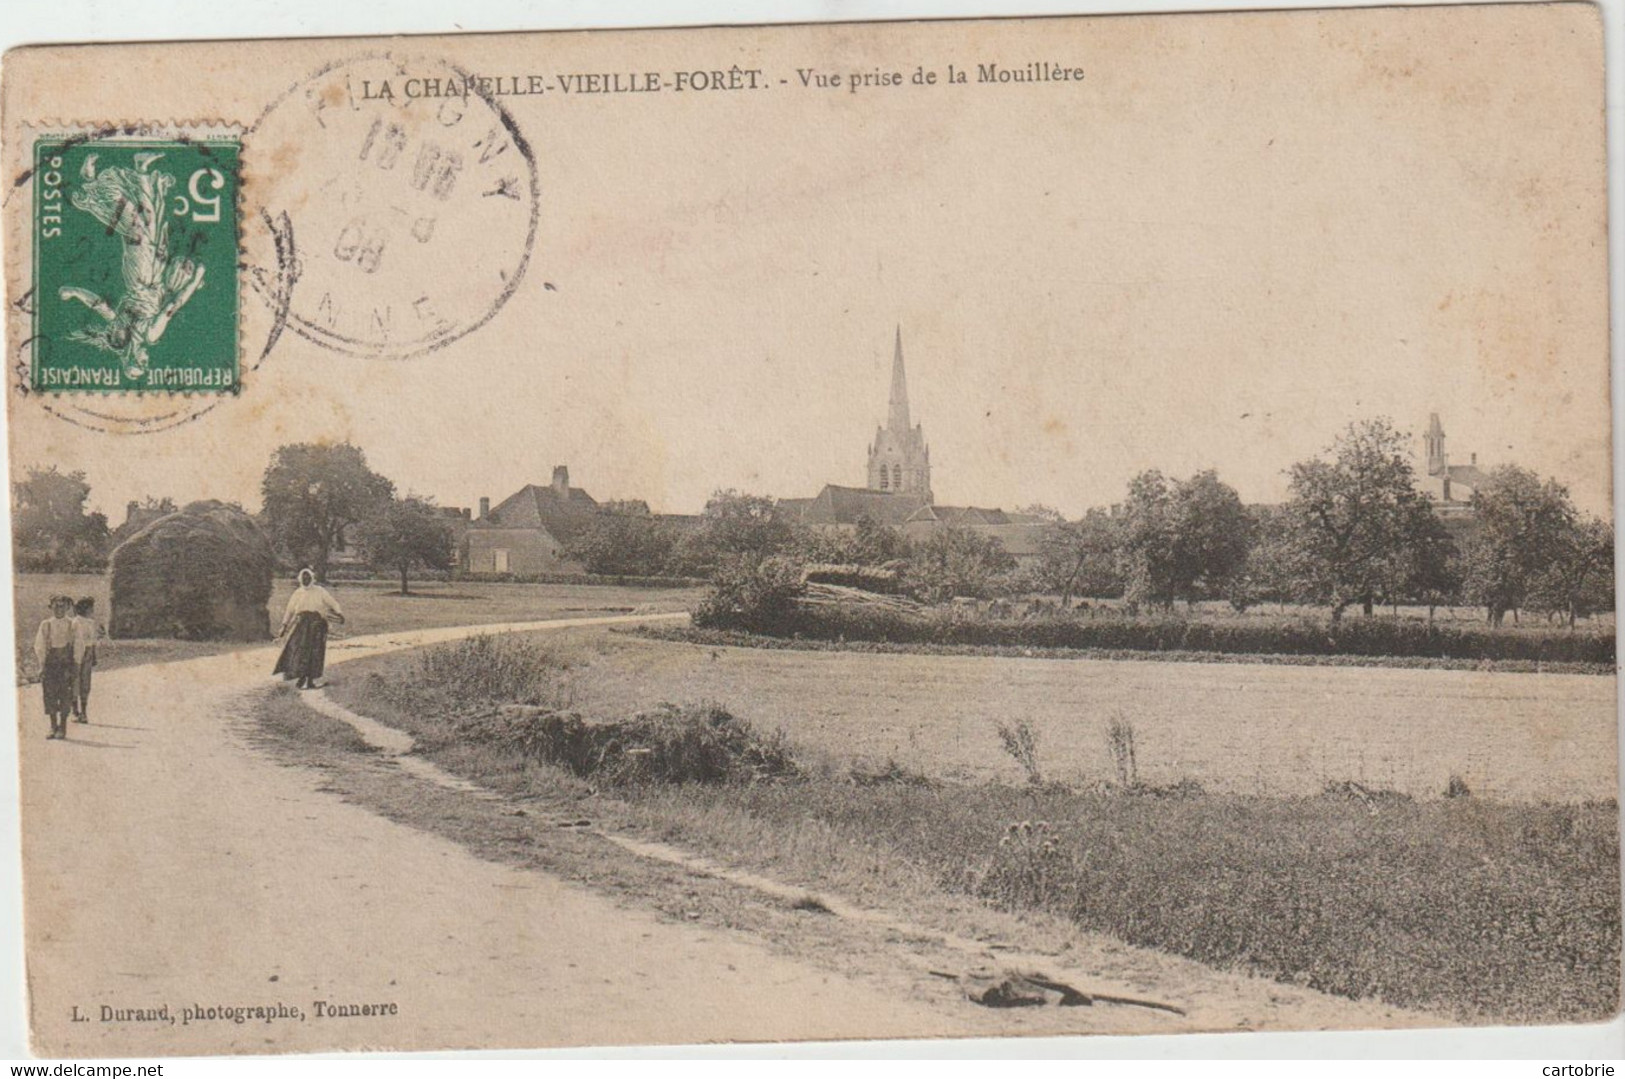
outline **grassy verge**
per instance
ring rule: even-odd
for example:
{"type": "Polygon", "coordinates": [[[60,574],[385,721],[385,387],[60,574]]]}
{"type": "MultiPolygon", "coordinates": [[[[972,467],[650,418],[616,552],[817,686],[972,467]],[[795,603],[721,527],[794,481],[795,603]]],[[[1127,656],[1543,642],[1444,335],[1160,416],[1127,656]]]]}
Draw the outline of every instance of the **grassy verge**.
{"type": "Polygon", "coordinates": [[[1288,800],[1206,795],[1165,799],[1120,792],[1023,791],[1012,787],[850,783],[824,778],[791,785],[646,791],[639,802],[675,838],[739,860],[850,883],[889,864],[929,874],[938,887],[976,897],[1002,910],[1047,912],[1123,940],[1353,998],[1522,1022],[1600,1019],[1618,1008],[1620,943],[1614,807],[1528,807],[1459,801],[1373,803],[1330,796],[1288,800]]]}
{"type": "Polygon", "coordinates": [[[644,831],[732,863],[905,911],[923,893],[973,900],[999,910],[1059,918],[1137,944],[1342,995],[1507,1022],[1595,1020],[1618,1007],[1620,943],[1617,809],[1613,804],[1515,805],[1464,798],[1419,802],[1351,786],[1316,797],[1274,798],[1205,794],[1189,786],[1159,793],[1129,784],[1084,791],[1042,785],[951,784],[823,755],[764,782],[626,782],[627,771],[555,766],[556,741],[521,734],[559,720],[591,670],[581,671],[568,650],[519,639],[448,646],[353,664],[333,693],[349,707],[409,731],[440,766],[494,788],[528,796],[587,780],[597,787],[596,800],[644,831]]]}
{"type": "Polygon", "coordinates": [[[641,626],[617,631],[652,639],[711,646],[730,646],[777,650],[1019,658],[1119,660],[1154,662],[1250,664],[1327,667],[1373,667],[1403,669],[1458,670],[1512,673],[1578,674],[1613,675],[1617,668],[1611,663],[1571,662],[1510,659],[1505,660],[1339,654],[1318,655],[1113,648],[1080,648],[1003,645],[951,644],[864,640],[832,640],[772,635],[684,626],[641,626]]]}

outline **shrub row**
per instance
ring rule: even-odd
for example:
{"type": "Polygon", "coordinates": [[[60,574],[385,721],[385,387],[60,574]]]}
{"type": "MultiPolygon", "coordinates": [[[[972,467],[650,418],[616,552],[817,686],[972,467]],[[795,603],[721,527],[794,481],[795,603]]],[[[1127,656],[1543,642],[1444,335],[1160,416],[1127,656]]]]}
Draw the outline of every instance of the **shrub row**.
{"type": "Polygon", "coordinates": [[[470,572],[457,571],[448,576],[450,580],[490,583],[553,584],[661,588],[682,588],[699,587],[708,583],[705,579],[667,576],[622,576],[579,573],[539,573],[533,574],[470,572]]]}
{"type": "Polygon", "coordinates": [[[1302,666],[1487,671],[1502,673],[1526,673],[1608,675],[1615,673],[1614,663],[1550,662],[1389,656],[1335,655],[1295,655],[1175,651],[1155,652],[1127,649],[1038,648],[1015,646],[989,646],[776,637],[757,633],[666,625],[642,625],[611,631],[652,639],[709,646],[746,647],[773,650],[1009,658],[1080,659],[1221,664],[1227,663],[1302,666]]]}
{"type": "MultiPolygon", "coordinates": [[[[1020,648],[1320,656],[1343,655],[1552,663],[1615,664],[1615,641],[1612,633],[1559,631],[1510,633],[1485,627],[1465,627],[1386,619],[1351,618],[1335,624],[1310,620],[1274,623],[1216,622],[1175,618],[1079,618],[1062,613],[1019,620],[993,620],[955,609],[937,609],[917,615],[875,607],[798,605],[779,622],[786,635],[822,640],[1020,648]]],[[[700,628],[762,631],[759,626],[730,622],[727,610],[713,605],[695,618],[700,628]]]]}

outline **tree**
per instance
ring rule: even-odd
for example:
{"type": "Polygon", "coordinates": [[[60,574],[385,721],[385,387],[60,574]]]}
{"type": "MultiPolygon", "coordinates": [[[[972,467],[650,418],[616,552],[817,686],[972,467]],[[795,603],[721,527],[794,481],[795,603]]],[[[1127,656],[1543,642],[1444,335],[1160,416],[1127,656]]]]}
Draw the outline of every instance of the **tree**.
{"type": "Polygon", "coordinates": [[[1577,515],[1566,488],[1551,479],[1543,481],[1533,472],[1511,464],[1493,469],[1487,482],[1474,493],[1474,507],[1478,531],[1467,551],[1466,590],[1470,598],[1485,607],[1489,623],[1500,626],[1507,612],[1521,610],[1537,582],[1573,543],[1577,515]]]}
{"type": "Polygon", "coordinates": [[[400,595],[409,595],[409,571],[414,568],[449,569],[455,558],[455,534],[429,500],[409,496],[399,499],[391,497],[359,524],[358,540],[370,563],[376,569],[387,567],[399,572],[401,582],[400,595]]]}
{"type": "Polygon", "coordinates": [[[908,591],[927,602],[941,602],[956,596],[985,597],[996,591],[996,578],[1015,570],[1017,562],[996,538],[964,528],[946,527],[938,529],[914,544],[907,572],[908,591]]]}
{"type": "Polygon", "coordinates": [[[1348,606],[1358,601],[1369,616],[1378,597],[1394,584],[1397,563],[1403,560],[1424,512],[1431,512],[1416,486],[1407,450],[1408,437],[1395,430],[1388,420],[1379,418],[1350,425],[1321,458],[1297,463],[1289,470],[1291,498],[1287,506],[1291,566],[1297,598],[1329,604],[1333,623],[1339,621],[1348,606]]]}
{"type": "Polygon", "coordinates": [[[1189,602],[1201,597],[1223,595],[1231,578],[1243,568],[1253,539],[1251,518],[1234,489],[1221,481],[1213,470],[1205,470],[1184,481],[1176,481],[1172,493],[1174,521],[1174,590],[1189,602]]]}
{"type": "Polygon", "coordinates": [[[1427,605],[1432,620],[1437,606],[1451,602],[1458,596],[1462,586],[1462,572],[1460,554],[1454,539],[1424,498],[1409,506],[1410,519],[1404,523],[1405,545],[1392,570],[1393,585],[1387,597],[1392,605],[1407,600],[1427,605]]]}
{"type": "Polygon", "coordinates": [[[1478,529],[1466,553],[1466,594],[1483,608],[1491,626],[1499,626],[1508,613],[1532,603],[1541,608],[1578,613],[1579,597],[1602,560],[1614,562],[1613,529],[1585,528],[1564,485],[1515,465],[1501,465],[1471,497],[1478,529]]]}
{"type": "Polygon", "coordinates": [[[1171,483],[1159,470],[1147,470],[1132,478],[1122,510],[1121,532],[1125,597],[1134,607],[1149,603],[1171,609],[1176,595],[1175,511],[1171,483]]]}
{"type": "Polygon", "coordinates": [[[890,563],[907,560],[911,547],[906,536],[898,529],[876,521],[867,514],[861,514],[852,530],[807,527],[803,526],[795,530],[794,548],[807,562],[872,567],[880,567],[890,563]]]}
{"type": "Polygon", "coordinates": [[[795,532],[786,516],[772,497],[740,493],[732,489],[717,491],[705,506],[699,526],[685,537],[679,555],[691,569],[710,574],[726,564],[741,562],[752,565],[789,549],[795,538],[795,532]]]}
{"type": "Polygon", "coordinates": [[[295,560],[309,564],[320,581],[325,581],[330,557],[344,536],[345,530],[382,511],[394,495],[394,484],[368,468],[364,454],[357,446],[347,443],[307,443],[283,445],[274,454],[261,482],[265,516],[275,542],[295,560]]]}
{"type": "Polygon", "coordinates": [[[1117,522],[1099,509],[1088,511],[1083,518],[1072,522],[1059,522],[1046,528],[1040,541],[1040,559],[1036,573],[1039,587],[1061,594],[1063,606],[1069,606],[1074,595],[1105,596],[1122,594],[1123,582],[1119,561],[1120,531],[1117,522]]]}
{"type": "Polygon", "coordinates": [[[1133,603],[1154,603],[1170,608],[1177,597],[1192,602],[1200,597],[1225,594],[1229,579],[1242,570],[1251,544],[1252,521],[1235,490],[1222,482],[1212,470],[1203,471],[1184,481],[1170,480],[1157,470],[1148,470],[1132,479],[1123,512],[1122,547],[1125,565],[1125,593],[1133,603]]]}
{"type": "Polygon", "coordinates": [[[1553,551],[1545,568],[1536,578],[1531,588],[1530,603],[1531,607],[1560,615],[1571,629],[1579,618],[1613,606],[1614,529],[1610,522],[1591,516],[1576,521],[1553,551]]]}
{"type": "Polygon", "coordinates": [[[1291,569],[1293,556],[1287,513],[1280,506],[1255,506],[1248,508],[1250,542],[1245,559],[1229,578],[1225,588],[1225,597],[1238,613],[1264,601],[1285,602],[1294,597],[1294,579],[1291,569]]]}
{"type": "Polygon", "coordinates": [[[660,575],[668,572],[677,540],[670,527],[646,513],[600,513],[567,541],[563,546],[567,556],[583,563],[587,571],[592,574],[633,576],[660,575]]]}
{"type": "Polygon", "coordinates": [[[84,471],[62,472],[55,466],[30,468],[25,479],[12,484],[13,531],[17,565],[23,570],[47,572],[69,572],[101,569],[105,565],[109,535],[107,519],[103,513],[85,511],[90,489],[84,471]]]}

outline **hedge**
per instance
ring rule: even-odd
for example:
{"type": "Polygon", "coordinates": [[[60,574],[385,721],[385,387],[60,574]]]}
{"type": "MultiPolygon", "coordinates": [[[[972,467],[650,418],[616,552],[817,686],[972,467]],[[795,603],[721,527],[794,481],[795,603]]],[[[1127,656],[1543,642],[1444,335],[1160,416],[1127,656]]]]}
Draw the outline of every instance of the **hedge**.
{"type": "Polygon", "coordinates": [[[583,573],[541,573],[533,574],[466,572],[459,571],[451,576],[452,580],[486,583],[552,584],[657,588],[684,588],[701,587],[709,583],[706,579],[680,577],[599,575],[583,573]]]}
{"type": "MultiPolygon", "coordinates": [[[[1335,624],[1308,619],[1292,622],[1207,621],[1176,618],[1079,618],[1060,613],[1019,620],[994,620],[955,610],[934,610],[917,615],[887,610],[801,605],[787,621],[791,635],[810,639],[1023,648],[1318,656],[1350,655],[1614,665],[1616,658],[1613,632],[1501,630],[1386,619],[1351,618],[1335,624]]],[[[744,631],[748,626],[731,624],[725,614],[695,621],[703,628],[744,631]]]]}

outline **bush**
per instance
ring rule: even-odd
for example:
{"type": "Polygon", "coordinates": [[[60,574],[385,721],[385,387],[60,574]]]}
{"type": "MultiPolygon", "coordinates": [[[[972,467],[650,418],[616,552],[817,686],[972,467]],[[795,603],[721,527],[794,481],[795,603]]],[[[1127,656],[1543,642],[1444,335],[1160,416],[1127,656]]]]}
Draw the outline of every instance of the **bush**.
{"type": "Polygon", "coordinates": [[[466,736],[535,762],[560,766],[578,776],[617,784],[750,782],[798,774],[787,743],[779,731],[763,736],[747,721],[714,704],[666,705],[623,721],[591,722],[575,714],[537,707],[511,706],[462,727],[466,736]]]}
{"type": "Polygon", "coordinates": [[[701,627],[830,640],[1026,648],[1321,656],[1351,655],[1614,665],[1615,648],[1613,632],[1579,633],[1571,631],[1521,632],[1387,619],[1355,619],[1332,623],[1306,619],[1293,622],[1211,622],[1173,617],[1153,618],[1116,617],[1081,619],[1062,611],[1018,620],[991,619],[948,608],[912,614],[875,606],[807,605],[779,612],[768,629],[762,620],[750,625],[723,608],[711,608],[705,620],[694,620],[701,627]]]}
{"type": "Polygon", "coordinates": [[[416,715],[439,717],[445,722],[419,738],[419,744],[432,749],[459,741],[477,743],[525,760],[562,767],[576,775],[612,783],[709,783],[746,781],[798,774],[788,744],[781,733],[764,734],[718,705],[664,705],[624,720],[597,722],[573,713],[576,662],[571,654],[534,638],[479,635],[422,651],[401,680],[376,687],[396,705],[416,715]]]}
{"type": "Polygon", "coordinates": [[[693,623],[703,628],[735,628],[757,633],[784,636],[793,634],[798,615],[796,600],[805,590],[800,566],[788,559],[773,557],[757,562],[737,560],[717,571],[711,591],[704,597],[693,613],[693,623]]]}
{"type": "Polygon", "coordinates": [[[496,704],[517,704],[564,708],[574,702],[567,675],[573,664],[563,654],[533,639],[478,634],[460,641],[424,650],[418,655],[409,690],[427,690],[459,706],[455,711],[483,711],[496,704]]]}

